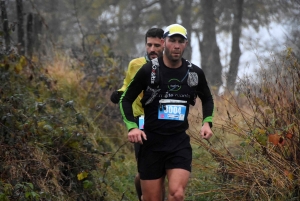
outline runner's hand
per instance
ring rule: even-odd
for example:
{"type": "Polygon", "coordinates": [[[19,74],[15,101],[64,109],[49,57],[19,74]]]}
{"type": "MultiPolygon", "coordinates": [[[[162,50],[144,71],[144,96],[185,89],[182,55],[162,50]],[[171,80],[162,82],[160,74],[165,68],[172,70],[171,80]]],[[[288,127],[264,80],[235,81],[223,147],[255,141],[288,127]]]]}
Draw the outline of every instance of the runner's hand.
{"type": "Polygon", "coordinates": [[[138,143],[143,144],[143,142],[142,137],[145,140],[147,140],[146,134],[144,133],[145,132],[137,128],[134,128],[130,130],[128,134],[128,140],[133,143],[138,143]]]}
{"type": "Polygon", "coordinates": [[[200,134],[203,139],[207,139],[207,140],[211,137],[212,137],[213,134],[211,129],[209,125],[209,123],[205,122],[202,127],[200,131],[200,134]]]}

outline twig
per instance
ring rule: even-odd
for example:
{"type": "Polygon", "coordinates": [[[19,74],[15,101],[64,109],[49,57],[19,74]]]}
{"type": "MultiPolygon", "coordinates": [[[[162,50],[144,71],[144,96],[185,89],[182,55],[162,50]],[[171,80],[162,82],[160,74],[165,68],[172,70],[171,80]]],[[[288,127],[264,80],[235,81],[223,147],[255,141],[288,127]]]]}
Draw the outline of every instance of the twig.
{"type": "MultiPolygon", "coordinates": [[[[121,145],[117,150],[109,159],[110,162],[113,158],[123,146],[124,146],[130,141],[127,141],[121,145]]],[[[104,182],[105,177],[107,172],[107,170],[109,166],[105,167],[105,168],[102,180],[104,182]]]]}
{"type": "Polygon", "coordinates": [[[123,191],[122,196],[120,201],[122,201],[125,195],[125,191],[124,193],[123,191]]]}

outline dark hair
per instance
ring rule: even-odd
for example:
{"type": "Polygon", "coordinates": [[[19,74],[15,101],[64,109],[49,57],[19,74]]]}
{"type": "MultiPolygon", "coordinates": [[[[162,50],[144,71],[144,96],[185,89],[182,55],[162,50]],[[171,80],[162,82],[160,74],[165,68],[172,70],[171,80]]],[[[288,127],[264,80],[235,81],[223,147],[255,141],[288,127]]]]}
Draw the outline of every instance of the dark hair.
{"type": "Polygon", "coordinates": [[[163,38],[163,35],[164,31],[160,28],[151,28],[146,32],[145,37],[145,43],[147,43],[147,38],[150,37],[154,37],[163,38]]]}

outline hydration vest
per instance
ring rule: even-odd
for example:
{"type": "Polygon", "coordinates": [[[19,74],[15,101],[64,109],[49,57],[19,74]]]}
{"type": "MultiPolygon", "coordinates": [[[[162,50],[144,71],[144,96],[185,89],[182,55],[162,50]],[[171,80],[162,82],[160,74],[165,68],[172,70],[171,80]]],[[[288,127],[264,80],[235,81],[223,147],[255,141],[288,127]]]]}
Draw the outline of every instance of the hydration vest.
{"type": "MultiPolygon", "coordinates": [[[[146,101],[145,105],[147,105],[153,101],[154,99],[158,94],[161,89],[160,88],[160,82],[161,78],[159,66],[158,58],[156,58],[151,60],[152,65],[151,76],[151,84],[150,86],[152,93],[151,97],[146,101]]],[[[182,83],[187,77],[187,83],[190,87],[194,88],[194,92],[193,96],[188,104],[195,105],[195,100],[197,96],[195,92],[195,88],[197,87],[198,83],[198,75],[197,73],[192,71],[193,68],[191,63],[187,60],[186,61],[188,64],[188,70],[187,72],[180,82],[182,83]]]]}

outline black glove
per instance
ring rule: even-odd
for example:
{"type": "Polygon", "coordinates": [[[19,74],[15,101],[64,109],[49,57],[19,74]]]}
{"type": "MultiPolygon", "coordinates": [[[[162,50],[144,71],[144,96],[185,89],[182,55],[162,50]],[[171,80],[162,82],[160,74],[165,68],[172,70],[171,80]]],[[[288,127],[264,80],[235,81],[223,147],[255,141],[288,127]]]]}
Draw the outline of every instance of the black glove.
{"type": "Polygon", "coordinates": [[[110,99],[111,101],[112,102],[116,104],[118,104],[120,100],[121,96],[123,93],[122,91],[114,91],[111,95],[110,99]]]}

